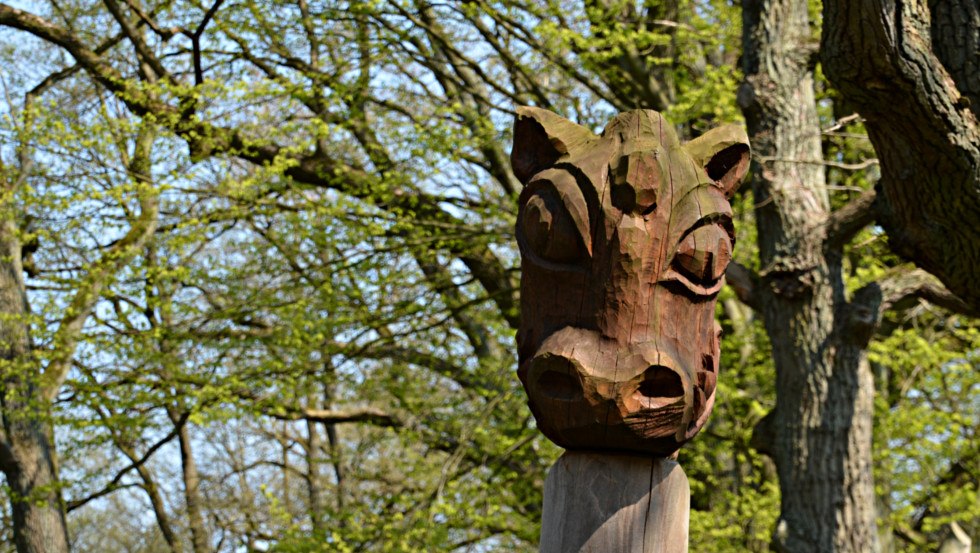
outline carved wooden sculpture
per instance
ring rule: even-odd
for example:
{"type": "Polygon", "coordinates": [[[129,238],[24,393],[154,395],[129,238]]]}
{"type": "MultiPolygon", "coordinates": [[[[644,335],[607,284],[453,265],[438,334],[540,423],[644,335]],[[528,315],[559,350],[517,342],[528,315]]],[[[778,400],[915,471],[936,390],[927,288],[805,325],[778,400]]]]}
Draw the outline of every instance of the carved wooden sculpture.
{"type": "Polygon", "coordinates": [[[745,132],[734,126],[720,127],[682,146],[670,124],[657,111],[637,110],[618,115],[599,136],[544,109],[518,108],[512,156],[514,173],[523,184],[516,232],[522,256],[521,321],[518,336],[520,376],[539,427],[552,441],[570,450],[552,467],[546,480],[541,552],[686,553],[689,516],[689,485],[681,467],[667,458],[702,428],[712,409],[718,372],[720,328],[714,320],[714,307],[734,245],[730,198],[748,169],[749,149],[745,132]]]}
{"type": "Polygon", "coordinates": [[[730,198],[748,169],[749,149],[745,132],[735,126],[720,127],[682,145],[673,128],[659,113],[647,110],[630,111],[615,117],[599,135],[543,109],[524,107],[518,110],[512,156],[513,172],[524,185],[516,231],[522,256],[521,323],[518,335],[519,373],[539,427],[551,440],[567,449],[640,453],[668,457],[701,429],[712,409],[718,372],[720,329],[714,319],[714,306],[734,244],[730,198]]]}

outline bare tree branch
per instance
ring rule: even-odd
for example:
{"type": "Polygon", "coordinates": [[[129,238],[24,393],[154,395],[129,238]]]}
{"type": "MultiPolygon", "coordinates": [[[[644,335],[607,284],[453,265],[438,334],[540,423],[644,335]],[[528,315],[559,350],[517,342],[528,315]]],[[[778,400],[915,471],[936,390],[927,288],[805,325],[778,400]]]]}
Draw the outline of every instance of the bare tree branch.
{"type": "Polygon", "coordinates": [[[863,193],[846,205],[828,215],[825,222],[826,234],[825,248],[832,249],[840,249],[848,242],[862,229],[873,222],[875,217],[875,208],[876,192],[872,189],[863,193]]]}
{"type": "Polygon", "coordinates": [[[850,331],[856,339],[870,340],[872,334],[877,328],[882,316],[885,312],[904,309],[917,300],[923,300],[956,313],[972,316],[980,316],[980,311],[945,288],[936,277],[921,269],[910,269],[908,265],[894,269],[886,276],[857,290],[850,304],[850,331]]]}
{"type": "Polygon", "coordinates": [[[746,267],[734,261],[728,265],[725,276],[728,285],[732,288],[739,300],[753,309],[757,310],[761,308],[760,299],[756,296],[755,289],[759,277],[746,267]]]}
{"type": "Polygon", "coordinates": [[[206,13],[199,25],[190,36],[192,42],[195,79],[195,84],[199,85],[203,83],[203,71],[201,58],[200,39],[208,24],[212,19],[223,2],[223,0],[216,0],[206,13]]]}
{"type": "Polygon", "coordinates": [[[761,163],[772,163],[776,162],[783,163],[818,165],[840,169],[850,171],[859,171],[878,164],[878,159],[874,158],[867,159],[857,163],[846,163],[820,159],[816,160],[797,159],[774,157],[757,156],[757,160],[761,163]]]}
{"type": "Polygon", "coordinates": [[[68,374],[80,334],[94,307],[102,296],[103,289],[114,279],[118,271],[143,249],[144,245],[154,233],[158,222],[159,206],[159,190],[152,185],[150,173],[152,164],[152,147],[157,135],[152,123],[144,122],[140,128],[128,170],[131,177],[137,182],[140,207],[140,212],[123,238],[107,249],[95,263],[91,264],[68,305],[53,339],[54,350],[50,361],[44,373],[42,395],[49,401],[53,400],[68,374]]]}
{"type": "Polygon", "coordinates": [[[114,0],[102,0],[119,25],[125,35],[133,45],[139,59],[151,69],[152,73],[143,70],[149,82],[154,82],[159,78],[168,78],[169,74],[159,59],[152,51],[144,39],[142,35],[130,21],[120,5],[114,0]]]}
{"type": "Polygon", "coordinates": [[[886,310],[899,308],[910,300],[921,299],[954,312],[971,316],[980,316],[980,310],[975,306],[970,305],[944,287],[936,277],[921,269],[910,270],[906,267],[897,270],[879,282],[882,292],[882,309],[886,310]]]}
{"type": "Polygon", "coordinates": [[[173,430],[155,443],[138,459],[133,459],[131,463],[116,473],[113,479],[100,490],[85,497],[73,500],[67,502],[66,509],[69,512],[82,506],[91,501],[109,494],[125,486],[120,485],[122,478],[131,471],[138,468],[144,464],[162,447],[173,440],[177,435],[181,427],[187,420],[189,413],[185,413],[173,430]]]}
{"type": "Polygon", "coordinates": [[[277,412],[271,411],[266,414],[279,420],[293,421],[304,420],[315,422],[334,424],[367,422],[377,426],[388,427],[402,426],[403,422],[396,416],[376,408],[365,407],[342,410],[334,410],[309,408],[297,409],[288,409],[283,412],[277,412]]]}

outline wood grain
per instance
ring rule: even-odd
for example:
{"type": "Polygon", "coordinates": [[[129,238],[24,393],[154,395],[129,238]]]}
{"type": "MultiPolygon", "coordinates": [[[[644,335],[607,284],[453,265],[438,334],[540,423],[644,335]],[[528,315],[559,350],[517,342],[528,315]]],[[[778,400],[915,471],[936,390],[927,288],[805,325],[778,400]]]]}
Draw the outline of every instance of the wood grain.
{"type": "Polygon", "coordinates": [[[540,552],[548,553],[687,553],[688,547],[690,493],[688,480],[679,464],[669,459],[581,452],[567,452],[551,467],[546,482],[540,552]]]}

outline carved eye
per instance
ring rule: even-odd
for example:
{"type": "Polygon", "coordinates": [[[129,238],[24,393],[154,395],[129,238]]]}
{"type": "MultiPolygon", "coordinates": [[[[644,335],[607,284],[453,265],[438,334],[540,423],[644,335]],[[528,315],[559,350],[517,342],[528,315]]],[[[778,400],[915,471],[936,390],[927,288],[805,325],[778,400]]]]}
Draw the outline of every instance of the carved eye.
{"type": "Polygon", "coordinates": [[[518,235],[524,250],[543,264],[555,269],[562,269],[568,266],[577,266],[590,252],[590,238],[587,207],[581,192],[570,174],[550,171],[541,175],[539,179],[529,184],[524,192],[523,207],[519,216],[518,235]]]}
{"type": "Polygon", "coordinates": [[[691,232],[681,241],[667,274],[667,280],[678,280],[696,293],[706,295],[715,293],[720,289],[722,278],[731,259],[732,241],[726,229],[719,225],[712,224],[700,227],[691,232]]]}
{"type": "Polygon", "coordinates": [[[578,232],[567,211],[559,200],[546,189],[531,197],[525,206],[522,221],[523,231],[528,245],[534,253],[543,259],[559,263],[568,263],[576,261],[580,257],[578,232]]]}

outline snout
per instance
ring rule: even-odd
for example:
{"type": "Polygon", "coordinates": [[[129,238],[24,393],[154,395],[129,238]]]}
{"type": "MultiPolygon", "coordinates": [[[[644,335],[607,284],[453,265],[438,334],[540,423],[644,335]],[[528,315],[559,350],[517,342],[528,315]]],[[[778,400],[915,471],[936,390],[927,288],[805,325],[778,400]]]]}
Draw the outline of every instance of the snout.
{"type": "Polygon", "coordinates": [[[679,353],[675,345],[667,343],[625,343],[604,337],[595,331],[566,326],[545,339],[536,353],[522,364],[519,374],[530,399],[530,404],[540,430],[558,444],[569,449],[592,449],[617,450],[669,455],[694,435],[706,419],[714,393],[707,401],[703,385],[707,379],[699,371],[699,364],[679,353]]]}

